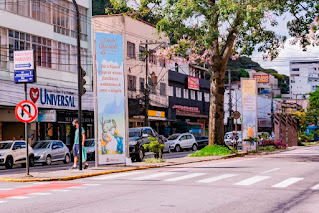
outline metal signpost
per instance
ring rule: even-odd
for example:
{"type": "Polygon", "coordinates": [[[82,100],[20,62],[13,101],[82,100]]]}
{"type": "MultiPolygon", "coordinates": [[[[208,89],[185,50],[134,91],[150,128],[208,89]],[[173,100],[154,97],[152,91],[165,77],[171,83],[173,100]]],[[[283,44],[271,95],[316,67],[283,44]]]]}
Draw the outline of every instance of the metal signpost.
{"type": "Polygon", "coordinates": [[[237,121],[240,117],[241,115],[239,111],[237,111],[237,103],[236,105],[236,109],[233,113],[233,117],[236,121],[235,126],[235,131],[236,137],[235,135],[236,145],[236,151],[238,148],[238,142],[239,136],[238,138],[237,131],[238,131],[237,129],[238,125],[237,127],[237,121]]]}
{"type": "Polygon", "coordinates": [[[32,103],[27,101],[27,83],[36,83],[36,66],[34,54],[36,52],[33,50],[26,50],[22,51],[14,51],[14,83],[24,83],[25,101],[19,103],[16,108],[16,116],[20,121],[25,123],[25,130],[26,152],[26,169],[27,177],[29,174],[29,161],[28,138],[28,132],[27,123],[33,122],[37,115],[37,110],[36,106],[32,103]],[[32,110],[35,106],[34,115],[32,110]],[[30,103],[33,104],[34,105],[30,105],[30,103]],[[18,112],[20,109],[20,113],[18,112]]]}

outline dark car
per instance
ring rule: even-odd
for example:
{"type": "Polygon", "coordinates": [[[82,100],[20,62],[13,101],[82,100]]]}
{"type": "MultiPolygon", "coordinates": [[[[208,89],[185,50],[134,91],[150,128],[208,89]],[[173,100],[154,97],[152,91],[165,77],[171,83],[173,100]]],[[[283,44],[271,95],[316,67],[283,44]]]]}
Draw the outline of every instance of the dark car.
{"type": "Polygon", "coordinates": [[[157,133],[157,132],[150,127],[139,127],[135,128],[130,128],[129,131],[129,146],[130,156],[133,160],[141,162],[144,157],[145,151],[143,145],[146,144],[150,143],[151,140],[156,140],[162,143],[162,142],[157,133]]]}
{"type": "Polygon", "coordinates": [[[199,137],[195,137],[198,147],[198,149],[205,148],[203,147],[207,146],[209,141],[208,136],[201,136],[199,137]]]}

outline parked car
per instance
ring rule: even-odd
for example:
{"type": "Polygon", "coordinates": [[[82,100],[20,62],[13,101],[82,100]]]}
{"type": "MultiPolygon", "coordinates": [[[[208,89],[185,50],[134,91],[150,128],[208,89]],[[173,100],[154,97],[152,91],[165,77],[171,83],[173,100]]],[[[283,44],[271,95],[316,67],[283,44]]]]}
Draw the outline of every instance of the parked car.
{"type": "Polygon", "coordinates": [[[90,160],[95,160],[95,139],[86,139],[84,143],[84,145],[86,149],[87,155],[87,159],[90,160]]]}
{"type": "Polygon", "coordinates": [[[71,160],[69,150],[63,142],[59,140],[42,140],[44,141],[39,141],[33,145],[35,160],[36,163],[41,163],[46,165],[50,165],[55,161],[62,161],[66,164],[68,164],[71,160]]]}
{"type": "Polygon", "coordinates": [[[162,152],[165,153],[170,152],[171,151],[169,147],[170,142],[167,140],[167,138],[161,135],[160,136],[160,137],[164,144],[164,147],[162,152]]]}
{"type": "MultiPolygon", "coordinates": [[[[236,131],[231,131],[233,132],[227,132],[224,137],[225,144],[228,146],[231,146],[235,147],[236,145],[236,131]]],[[[242,142],[241,131],[237,131],[237,135],[238,137],[237,139],[238,147],[242,147],[242,142]]]]}
{"type": "MultiPolygon", "coordinates": [[[[21,164],[24,168],[26,165],[26,141],[22,141],[18,140],[20,141],[0,141],[0,165],[4,165],[7,169],[11,169],[15,164],[21,164]]],[[[29,144],[29,164],[30,166],[34,166],[34,152],[31,146],[29,144]]]]}
{"type": "Polygon", "coordinates": [[[208,136],[201,136],[199,137],[195,137],[198,147],[198,149],[205,148],[203,147],[207,146],[209,141],[208,136]]]}
{"type": "Polygon", "coordinates": [[[168,140],[170,143],[170,149],[175,151],[178,152],[182,151],[184,149],[191,149],[194,151],[196,151],[198,149],[198,145],[193,135],[189,133],[183,133],[181,134],[174,134],[169,137],[168,140]]]}
{"type": "Polygon", "coordinates": [[[145,152],[143,145],[151,142],[151,140],[156,140],[160,142],[161,143],[163,143],[156,131],[154,130],[150,127],[138,127],[136,128],[130,128],[129,131],[129,144],[130,156],[133,160],[140,161],[144,158],[145,152]]]}

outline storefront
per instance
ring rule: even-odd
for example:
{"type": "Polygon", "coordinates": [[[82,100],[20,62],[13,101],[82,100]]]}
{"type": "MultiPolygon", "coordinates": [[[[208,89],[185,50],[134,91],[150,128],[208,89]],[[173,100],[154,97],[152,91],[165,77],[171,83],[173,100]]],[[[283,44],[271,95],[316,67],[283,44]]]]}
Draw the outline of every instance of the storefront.
{"type": "MultiPolygon", "coordinates": [[[[73,120],[77,118],[77,91],[73,89],[46,86],[42,86],[34,84],[29,84],[27,89],[28,93],[27,95],[29,100],[35,103],[38,108],[38,117],[34,122],[28,125],[29,131],[29,143],[33,143],[39,140],[43,140],[54,139],[61,140],[65,143],[70,146],[73,144],[75,128],[71,125],[73,120]]],[[[7,140],[18,139],[22,136],[24,139],[24,124],[20,122],[16,119],[14,110],[17,103],[24,100],[23,86],[15,84],[9,81],[0,81],[0,140],[7,140]]],[[[82,98],[83,120],[83,126],[86,132],[86,137],[90,138],[94,136],[94,126],[93,97],[92,92],[87,92],[82,98]]]]}

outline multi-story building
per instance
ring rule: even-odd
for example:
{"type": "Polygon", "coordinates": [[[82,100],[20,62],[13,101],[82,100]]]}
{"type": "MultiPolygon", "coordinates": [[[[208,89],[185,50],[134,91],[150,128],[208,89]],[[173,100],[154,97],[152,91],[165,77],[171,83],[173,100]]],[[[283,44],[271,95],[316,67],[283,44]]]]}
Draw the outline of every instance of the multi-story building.
{"type": "Polygon", "coordinates": [[[304,97],[308,95],[307,94],[316,90],[319,86],[319,61],[318,59],[316,60],[294,60],[290,61],[290,95],[291,99],[304,99],[304,97]]]}
{"type": "MultiPolygon", "coordinates": [[[[0,117],[0,140],[17,139],[21,136],[26,137],[24,134],[24,125],[15,118],[14,109],[18,102],[24,100],[24,92],[23,85],[14,83],[14,66],[13,68],[14,51],[25,50],[35,50],[37,77],[37,83],[27,85],[28,99],[33,101],[39,109],[39,114],[38,119],[29,126],[30,132],[27,138],[32,138],[33,142],[38,139],[60,139],[69,145],[73,140],[74,130],[71,124],[72,120],[77,117],[77,61],[76,18],[74,6],[71,1],[65,0],[41,1],[28,1],[5,1],[0,3],[0,117]]],[[[92,90],[91,27],[91,6],[92,2],[88,0],[79,1],[79,8],[81,15],[81,47],[82,67],[86,72],[87,92],[83,97],[84,121],[87,137],[93,137],[93,111],[92,90]]]]}
{"type": "Polygon", "coordinates": [[[275,96],[281,95],[280,87],[279,89],[278,86],[278,79],[271,75],[260,71],[258,72],[254,70],[248,70],[250,79],[251,78],[253,78],[257,79],[257,82],[258,94],[261,94],[271,96],[272,93],[275,96]]]}
{"type": "Polygon", "coordinates": [[[127,80],[129,111],[129,126],[133,127],[149,125],[162,134],[162,127],[167,126],[167,118],[168,98],[167,94],[168,80],[168,61],[166,61],[164,57],[160,57],[156,54],[156,50],[158,50],[165,46],[169,43],[169,39],[163,36],[160,37],[156,31],[155,26],[141,20],[135,19],[126,15],[121,14],[117,15],[104,15],[94,16],[92,20],[94,32],[99,32],[119,34],[123,34],[124,54],[124,70],[126,74],[127,80]],[[148,82],[149,94],[149,110],[148,112],[149,124],[145,124],[145,100],[146,78],[148,82]],[[147,76],[146,73],[146,52],[149,52],[148,59],[148,63],[147,76]]]}

